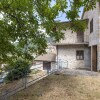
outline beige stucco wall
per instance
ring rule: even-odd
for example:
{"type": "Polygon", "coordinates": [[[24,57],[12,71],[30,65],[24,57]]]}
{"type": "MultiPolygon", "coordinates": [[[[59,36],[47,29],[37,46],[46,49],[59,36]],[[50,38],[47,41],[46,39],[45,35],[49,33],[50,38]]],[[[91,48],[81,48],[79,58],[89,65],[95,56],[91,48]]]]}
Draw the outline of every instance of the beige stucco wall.
{"type": "Polygon", "coordinates": [[[75,68],[85,68],[89,69],[90,67],[90,49],[87,47],[82,46],[78,46],[72,45],[74,46],[68,45],[66,46],[58,46],[58,59],[61,59],[63,61],[68,61],[68,68],[72,69],[75,68]],[[76,50],[84,50],[84,60],[76,60],[76,50]]]}

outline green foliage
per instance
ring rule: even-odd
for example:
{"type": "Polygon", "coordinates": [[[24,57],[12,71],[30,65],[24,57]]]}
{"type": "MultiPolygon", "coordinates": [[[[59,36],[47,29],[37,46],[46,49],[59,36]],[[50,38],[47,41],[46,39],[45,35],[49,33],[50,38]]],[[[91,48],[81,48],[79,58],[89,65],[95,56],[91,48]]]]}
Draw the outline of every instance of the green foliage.
{"type": "Polygon", "coordinates": [[[9,70],[8,70],[8,73],[6,79],[7,81],[13,81],[13,80],[17,80],[23,77],[27,74],[31,72],[30,70],[29,64],[26,62],[25,61],[17,61],[17,62],[15,62],[14,64],[11,65],[11,67],[8,68],[9,70]],[[12,66],[13,66],[13,67],[12,66]],[[13,69],[12,69],[13,68],[13,69]]]}
{"type": "Polygon", "coordinates": [[[80,20],[76,20],[74,21],[70,24],[71,26],[72,31],[79,32],[77,31],[84,32],[87,26],[86,22],[87,24],[87,21],[86,20],[78,21],[80,20]]]}
{"type": "Polygon", "coordinates": [[[63,27],[59,27],[55,21],[56,18],[59,14],[61,12],[65,13],[67,18],[71,21],[72,25],[70,25],[70,28],[75,31],[81,30],[81,29],[84,30],[85,23],[81,25],[81,24],[78,20],[80,9],[82,7],[84,7],[86,11],[95,7],[96,1],[100,1],[100,0],[69,0],[70,2],[70,7],[71,9],[69,11],[67,10],[68,6],[68,1],[66,0],[54,0],[56,4],[52,5],[51,4],[52,0],[0,0],[0,64],[5,63],[9,63],[13,61],[11,60],[15,60],[19,58],[30,60],[32,60],[32,54],[35,53],[36,55],[45,53],[45,49],[47,48],[47,44],[46,37],[49,36],[55,40],[55,41],[59,41],[63,36],[64,35],[61,31],[63,27]],[[57,30],[55,31],[53,31],[54,27],[56,27],[57,25],[57,30]],[[45,29],[45,33],[41,30],[39,29],[45,29]],[[1,17],[2,15],[2,19],[1,17]]]}

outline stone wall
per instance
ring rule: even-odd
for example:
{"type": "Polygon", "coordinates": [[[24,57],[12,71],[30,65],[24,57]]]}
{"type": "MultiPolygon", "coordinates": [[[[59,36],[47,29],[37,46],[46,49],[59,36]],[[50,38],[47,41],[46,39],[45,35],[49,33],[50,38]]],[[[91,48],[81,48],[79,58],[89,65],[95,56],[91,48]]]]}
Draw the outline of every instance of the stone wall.
{"type": "Polygon", "coordinates": [[[46,47],[46,52],[49,54],[56,54],[56,46],[54,46],[50,44],[49,43],[47,49],[46,47]]]}
{"type": "Polygon", "coordinates": [[[84,13],[83,19],[89,19],[88,24],[88,28],[86,30],[84,34],[88,36],[89,38],[89,46],[96,45],[99,43],[99,37],[98,39],[99,33],[98,29],[99,31],[99,4],[97,1],[96,6],[97,7],[93,10],[91,10],[89,11],[84,13]],[[93,18],[93,31],[94,32],[90,33],[90,22],[93,18]]]}
{"type": "Polygon", "coordinates": [[[79,46],[71,45],[73,46],[69,45],[66,45],[68,46],[58,46],[58,59],[60,59],[64,61],[68,61],[68,68],[72,69],[75,68],[85,68],[90,69],[90,64],[91,66],[90,62],[91,64],[90,57],[90,49],[87,47],[77,45],[79,46]],[[76,60],[76,50],[84,50],[84,60],[76,60]]]}
{"type": "Polygon", "coordinates": [[[61,40],[60,43],[76,43],[77,39],[77,34],[76,33],[71,31],[72,30],[65,30],[67,31],[62,31],[64,34],[64,39],[61,40]]]}
{"type": "MultiPolygon", "coordinates": [[[[91,46],[91,49],[93,45],[97,45],[97,70],[100,70],[100,4],[98,1],[96,4],[96,8],[94,10],[90,10],[90,11],[84,13],[83,18],[84,19],[89,19],[88,26],[88,27],[85,32],[85,34],[88,34],[89,38],[89,46],[91,46]],[[93,31],[94,32],[90,33],[90,22],[93,18],[93,31]]],[[[92,52],[91,54],[91,62],[92,60],[92,52]]],[[[91,68],[92,66],[92,61],[91,63],[91,68]]]]}
{"type": "Polygon", "coordinates": [[[83,34],[81,33],[71,32],[73,31],[69,29],[68,31],[68,28],[65,32],[64,30],[62,31],[64,34],[64,39],[63,39],[58,43],[69,43],[67,44],[79,43],[84,42],[81,40],[84,40],[83,34]]]}
{"type": "Polygon", "coordinates": [[[98,6],[99,19],[98,23],[99,22],[98,28],[99,34],[98,39],[99,37],[99,42],[97,46],[98,58],[97,57],[98,61],[98,67],[97,65],[99,72],[100,70],[100,3],[98,4],[99,8],[98,6]]]}

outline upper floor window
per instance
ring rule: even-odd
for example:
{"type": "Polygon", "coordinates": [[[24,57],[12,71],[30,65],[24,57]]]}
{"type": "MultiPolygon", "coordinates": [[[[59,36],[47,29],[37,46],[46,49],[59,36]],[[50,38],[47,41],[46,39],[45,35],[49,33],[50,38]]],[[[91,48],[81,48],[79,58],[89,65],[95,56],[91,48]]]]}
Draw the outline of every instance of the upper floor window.
{"type": "Polygon", "coordinates": [[[93,31],[93,18],[90,22],[90,33],[94,32],[93,31]]]}
{"type": "Polygon", "coordinates": [[[79,60],[84,60],[84,51],[83,50],[79,50],[77,51],[76,52],[76,59],[79,60]]]}

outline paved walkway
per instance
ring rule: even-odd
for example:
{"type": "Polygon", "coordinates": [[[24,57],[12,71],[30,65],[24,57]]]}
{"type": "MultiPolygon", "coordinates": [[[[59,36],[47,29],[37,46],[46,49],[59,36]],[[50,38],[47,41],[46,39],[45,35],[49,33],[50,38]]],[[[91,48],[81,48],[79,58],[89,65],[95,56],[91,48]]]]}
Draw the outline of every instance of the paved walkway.
{"type": "Polygon", "coordinates": [[[58,72],[60,73],[72,76],[96,76],[100,77],[100,73],[99,72],[95,72],[91,71],[81,70],[69,69],[62,69],[58,72]]]}

